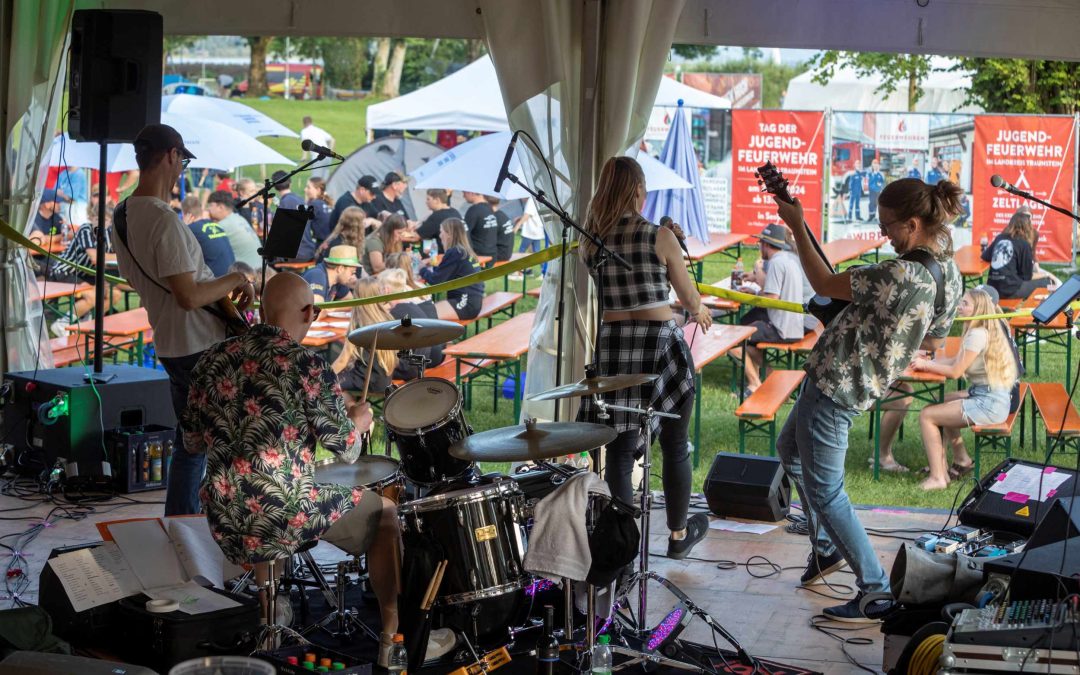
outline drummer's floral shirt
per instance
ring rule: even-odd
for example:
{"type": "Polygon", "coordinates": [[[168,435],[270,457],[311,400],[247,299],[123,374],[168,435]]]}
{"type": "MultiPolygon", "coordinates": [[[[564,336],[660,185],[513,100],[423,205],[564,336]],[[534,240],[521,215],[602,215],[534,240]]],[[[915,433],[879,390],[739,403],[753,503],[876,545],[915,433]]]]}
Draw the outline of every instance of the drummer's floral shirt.
{"type": "Polygon", "coordinates": [[[236,563],[260,562],[289,556],[303,543],[318,539],[329,526],[360,501],[361,489],[314,483],[314,455],[317,443],[346,462],[354,462],[360,454],[361,440],[346,412],[334,372],[322,357],[302,347],[283,330],[264,324],[255,324],[246,335],[225,340],[204,352],[193,373],[187,407],[180,420],[187,452],[207,455],[207,468],[200,495],[206,509],[211,532],[228,559],[236,563]]]}

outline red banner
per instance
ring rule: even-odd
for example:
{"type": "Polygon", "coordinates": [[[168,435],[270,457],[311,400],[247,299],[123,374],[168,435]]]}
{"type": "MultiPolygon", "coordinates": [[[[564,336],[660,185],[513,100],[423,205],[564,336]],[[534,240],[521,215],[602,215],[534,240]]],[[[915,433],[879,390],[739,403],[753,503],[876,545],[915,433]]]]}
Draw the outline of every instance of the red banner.
{"type": "Polygon", "coordinates": [[[1074,202],[1076,136],[1072,117],[999,116],[981,115],[975,118],[973,165],[973,242],[979,242],[984,234],[990,242],[1008,223],[1010,218],[1020,206],[1027,205],[1032,211],[1032,222],[1040,234],[1035,257],[1043,261],[1070,261],[1072,257],[1072,221],[1067,217],[1036,203],[995,188],[989,183],[993,175],[999,175],[1007,182],[1041,199],[1070,210],[1074,202]]]}
{"type": "Polygon", "coordinates": [[[772,196],[761,192],[754,172],[767,161],[771,161],[789,181],[789,192],[803,203],[806,221],[820,240],[822,228],[821,214],[824,143],[824,114],[816,111],[748,110],[732,110],[732,189],[731,232],[757,234],[768,223],[780,222],[772,196]]]}

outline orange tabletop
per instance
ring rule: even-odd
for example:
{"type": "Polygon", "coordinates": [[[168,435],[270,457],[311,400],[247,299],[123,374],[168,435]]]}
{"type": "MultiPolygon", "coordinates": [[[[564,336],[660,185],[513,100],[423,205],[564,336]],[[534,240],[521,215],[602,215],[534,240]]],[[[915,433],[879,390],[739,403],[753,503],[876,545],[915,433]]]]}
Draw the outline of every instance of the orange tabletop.
{"type": "Polygon", "coordinates": [[[477,260],[480,267],[485,267],[493,260],[493,256],[483,255],[477,255],[477,260]]]}
{"type": "Polygon", "coordinates": [[[954,252],[954,261],[955,261],[961,274],[966,277],[981,277],[989,268],[989,263],[981,259],[981,251],[979,246],[975,245],[965,245],[954,252]]]}
{"type": "Polygon", "coordinates": [[[879,248],[889,240],[883,237],[869,239],[851,238],[838,239],[825,243],[821,247],[831,265],[835,266],[841,263],[860,258],[866,254],[879,248]]]}
{"type": "Polygon", "coordinates": [[[31,300],[40,300],[47,301],[69,296],[78,296],[94,290],[94,286],[88,283],[78,283],[78,284],[59,282],[49,280],[48,282],[38,281],[38,290],[44,289],[44,294],[40,296],[31,297],[31,300]]]}
{"type": "Polygon", "coordinates": [[[274,263],[275,267],[288,270],[302,271],[315,266],[316,262],[314,261],[298,261],[296,262],[282,262],[274,263]]]}
{"type": "Polygon", "coordinates": [[[697,262],[709,256],[740,244],[749,238],[750,234],[741,234],[717,232],[711,232],[708,242],[703,242],[692,236],[687,236],[685,241],[689,254],[689,260],[697,262]]]}
{"type": "MultiPolygon", "coordinates": [[[[39,245],[51,254],[60,254],[66,249],[67,243],[59,236],[55,235],[48,238],[39,245]]],[[[34,256],[40,256],[41,254],[31,248],[30,253],[34,256]]]]}
{"type": "MultiPolygon", "coordinates": [[[[140,307],[132,310],[105,316],[103,320],[103,334],[120,337],[129,337],[138,335],[150,330],[151,326],[145,308],[140,307]]],[[[91,335],[94,331],[94,320],[88,320],[75,325],[67,326],[69,331],[91,335]]]]}
{"type": "Polygon", "coordinates": [[[699,371],[714,360],[724,355],[747,340],[755,331],[755,327],[736,325],[713,325],[706,334],[702,334],[697,324],[691,324],[683,328],[686,342],[690,347],[694,361],[695,369],[699,371]]]}
{"type": "Polygon", "coordinates": [[[443,349],[445,355],[457,357],[478,356],[495,359],[516,359],[528,352],[535,311],[531,311],[516,316],[472,337],[460,342],[448,345],[443,349]]]}
{"type": "MultiPolygon", "coordinates": [[[[1015,329],[1031,329],[1060,330],[1068,328],[1065,312],[1060,312],[1048,324],[1042,324],[1035,322],[1031,315],[1027,314],[1015,317],[1010,320],[1010,325],[1015,329]]],[[[1049,296],[1050,292],[1046,289],[1036,289],[1031,295],[1020,303],[1018,309],[1030,309],[1036,307],[1049,296]]]]}

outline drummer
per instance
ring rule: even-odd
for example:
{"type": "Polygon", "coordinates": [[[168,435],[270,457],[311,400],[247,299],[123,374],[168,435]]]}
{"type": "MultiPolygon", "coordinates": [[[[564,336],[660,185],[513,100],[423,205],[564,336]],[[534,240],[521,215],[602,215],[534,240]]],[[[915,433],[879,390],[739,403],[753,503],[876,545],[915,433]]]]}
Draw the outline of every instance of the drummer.
{"type": "MultiPolygon", "coordinates": [[[[361,452],[361,431],[371,428],[372,414],[369,404],[363,401],[346,408],[333,372],[323,357],[300,346],[317,314],[311,287],[294,273],[280,273],[267,282],[260,312],[265,323],[253,326],[245,335],[221,342],[206,352],[193,372],[188,405],[182,417],[188,452],[207,454],[207,469],[200,494],[213,536],[229,560],[239,564],[253,564],[261,587],[267,576],[267,561],[289,558],[300,546],[321,538],[353,555],[366,554],[372,587],[378,600],[382,626],[378,663],[386,668],[393,633],[398,631],[397,597],[400,584],[400,537],[394,503],[360,487],[314,483],[314,454],[317,443],[345,462],[355,462],[361,452]]],[[[438,644],[432,644],[430,655],[439,652],[438,644]]]]}

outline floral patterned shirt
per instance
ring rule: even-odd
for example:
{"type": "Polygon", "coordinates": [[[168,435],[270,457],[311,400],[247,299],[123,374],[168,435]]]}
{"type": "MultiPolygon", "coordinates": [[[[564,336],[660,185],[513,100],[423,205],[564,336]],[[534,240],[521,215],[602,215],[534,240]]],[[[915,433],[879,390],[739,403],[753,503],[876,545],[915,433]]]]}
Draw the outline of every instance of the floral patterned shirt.
{"type": "Polygon", "coordinates": [[[181,419],[187,452],[207,454],[207,468],[200,495],[206,509],[211,532],[228,559],[236,563],[252,563],[287,557],[301,545],[320,537],[334,522],[361,500],[361,489],[314,483],[314,455],[317,442],[345,462],[355,462],[361,451],[360,435],[347,415],[335,375],[322,357],[305,349],[280,328],[258,323],[246,335],[219,342],[202,356],[193,372],[188,405],[181,419]]]}
{"type": "Polygon", "coordinates": [[[948,335],[962,292],[961,275],[951,256],[937,257],[945,286],[945,306],[942,315],[935,317],[934,306],[937,290],[933,277],[925,266],[917,262],[895,259],[851,269],[852,303],[839,314],[822,334],[806,363],[805,370],[822,392],[839,405],[861,411],[869,408],[888,391],[889,387],[907,367],[925,337],[943,338],[948,335]]]}

